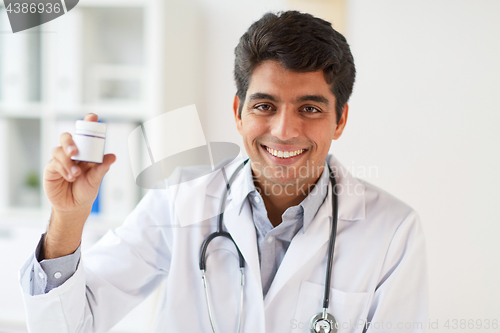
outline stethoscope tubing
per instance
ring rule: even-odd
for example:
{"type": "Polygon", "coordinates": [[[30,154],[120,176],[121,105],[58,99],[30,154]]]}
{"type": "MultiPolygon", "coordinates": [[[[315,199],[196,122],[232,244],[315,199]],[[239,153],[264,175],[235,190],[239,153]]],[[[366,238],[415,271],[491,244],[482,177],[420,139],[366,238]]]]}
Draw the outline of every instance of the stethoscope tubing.
{"type": "Polygon", "coordinates": [[[231,177],[228,182],[225,172],[224,167],[221,169],[226,183],[226,189],[224,192],[219,205],[218,224],[217,231],[209,235],[205,240],[202,245],[200,252],[200,260],[199,264],[200,270],[205,271],[206,267],[206,253],[208,246],[213,239],[220,236],[227,238],[234,244],[238,252],[239,260],[239,267],[244,269],[244,258],[232,237],[228,232],[222,231],[223,227],[223,218],[226,199],[227,195],[230,191],[230,186],[234,180],[237,175],[250,159],[247,159],[237,168],[231,177]]]}
{"type": "Polygon", "coordinates": [[[239,333],[241,329],[241,323],[243,308],[244,284],[244,259],[242,254],[231,235],[228,232],[222,231],[223,225],[223,214],[227,195],[231,190],[230,186],[234,180],[236,176],[246,164],[248,162],[248,158],[238,167],[228,181],[227,178],[224,167],[221,169],[226,185],[226,189],[223,194],[219,207],[218,224],[217,231],[209,235],[203,242],[200,252],[200,259],[199,266],[202,273],[202,277],[205,293],[211,327],[213,333],[216,333],[215,326],[211,309],[208,292],[208,282],[206,276],[206,253],[208,246],[212,240],[220,236],[229,239],[235,246],[238,252],[240,272],[240,306],[237,324],[237,332],[239,333]]]}
{"type": "Polygon", "coordinates": [[[332,187],[332,225],[331,234],[329,242],[328,256],[327,271],[325,282],[325,287],[323,305],[323,309],[328,309],[329,305],[330,295],[330,291],[331,275],[333,268],[333,264],[334,250],[337,231],[338,217],[338,200],[336,192],[336,183],[335,176],[332,171],[328,164],[329,176],[332,187]]]}
{"type": "MultiPolygon", "coordinates": [[[[247,158],[234,172],[228,181],[224,168],[221,169],[226,184],[226,188],[220,201],[218,219],[217,231],[209,235],[204,241],[200,250],[200,259],[199,266],[202,273],[202,277],[207,301],[210,320],[213,332],[215,331],[208,294],[207,282],[205,273],[206,267],[206,253],[208,246],[212,240],[220,236],[229,239],[234,245],[238,251],[240,272],[241,272],[241,284],[240,311],[238,321],[238,333],[241,328],[241,321],[243,301],[244,270],[244,258],[231,235],[227,232],[223,231],[223,220],[225,204],[228,194],[231,190],[231,185],[236,177],[249,160],[247,158]]],[[[338,217],[338,200],[336,192],[336,183],[335,176],[328,164],[328,169],[330,182],[332,186],[332,225],[330,238],[328,248],[328,259],[325,280],[325,286],[323,304],[321,315],[322,319],[327,319],[327,310],[329,306],[330,296],[330,288],[333,265],[334,250],[337,231],[338,217]]]]}

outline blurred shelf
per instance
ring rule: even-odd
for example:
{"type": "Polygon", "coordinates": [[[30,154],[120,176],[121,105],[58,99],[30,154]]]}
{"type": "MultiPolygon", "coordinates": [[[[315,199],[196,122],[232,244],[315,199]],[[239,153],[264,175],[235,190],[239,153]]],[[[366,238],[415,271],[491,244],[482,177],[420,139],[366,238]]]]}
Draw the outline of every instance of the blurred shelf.
{"type": "MultiPolygon", "coordinates": [[[[44,227],[48,226],[50,215],[50,209],[47,210],[39,208],[23,207],[18,208],[12,208],[0,210],[0,228],[21,227],[44,227]]],[[[98,232],[105,231],[115,228],[123,223],[124,219],[122,218],[118,218],[110,214],[108,215],[94,214],[92,213],[86,222],[85,229],[98,232]]]]}
{"type": "Polygon", "coordinates": [[[110,120],[116,120],[137,122],[138,121],[142,122],[148,119],[148,106],[143,103],[119,102],[109,102],[111,103],[94,104],[67,106],[52,106],[42,103],[27,103],[15,105],[8,105],[0,103],[0,118],[7,118],[44,119],[62,118],[81,119],[88,113],[96,113],[100,118],[104,118],[110,120]]]}
{"type": "Polygon", "coordinates": [[[139,121],[143,121],[147,119],[148,113],[147,114],[148,106],[142,103],[132,103],[129,102],[125,103],[92,104],[69,107],[55,107],[53,113],[57,118],[82,117],[88,113],[92,113],[97,114],[101,118],[109,120],[139,121]]]}
{"type": "Polygon", "coordinates": [[[23,207],[17,208],[11,208],[0,210],[0,227],[4,228],[13,226],[18,227],[40,226],[47,222],[50,215],[50,211],[43,210],[39,208],[23,207]]]}
{"type": "Polygon", "coordinates": [[[15,104],[5,103],[0,103],[0,117],[11,118],[41,118],[43,114],[46,107],[43,103],[37,102],[31,102],[15,104]]]}

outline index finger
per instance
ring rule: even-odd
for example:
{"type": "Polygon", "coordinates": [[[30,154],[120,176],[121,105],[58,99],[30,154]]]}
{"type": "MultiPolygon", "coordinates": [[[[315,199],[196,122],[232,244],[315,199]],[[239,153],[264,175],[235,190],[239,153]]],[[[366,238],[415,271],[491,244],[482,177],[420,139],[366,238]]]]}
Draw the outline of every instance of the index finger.
{"type": "Polygon", "coordinates": [[[92,113],[88,113],[88,115],[87,113],[83,120],[86,121],[92,121],[97,122],[98,120],[98,116],[96,114],[92,113]]]}
{"type": "Polygon", "coordinates": [[[61,146],[66,154],[68,156],[72,156],[77,154],[77,148],[72,138],[71,134],[66,132],[60,135],[60,140],[61,146]]]}

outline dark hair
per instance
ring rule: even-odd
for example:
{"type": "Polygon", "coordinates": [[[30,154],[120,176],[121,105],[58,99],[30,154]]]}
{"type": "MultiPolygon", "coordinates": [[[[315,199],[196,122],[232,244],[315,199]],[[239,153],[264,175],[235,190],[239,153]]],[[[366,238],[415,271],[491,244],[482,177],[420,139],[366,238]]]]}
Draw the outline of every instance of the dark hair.
{"type": "Polygon", "coordinates": [[[295,11],[286,11],[277,13],[267,13],[259,20],[253,23],[241,38],[235,50],[235,60],[234,75],[240,102],[239,113],[240,117],[253,70],[262,62],[266,60],[276,60],[286,69],[299,72],[308,72],[323,70],[326,82],[331,86],[331,90],[336,98],[337,123],[342,115],[342,109],[351,95],[355,78],[355,70],[354,61],[348,44],[344,36],[332,28],[331,23],[308,14],[295,11]]]}

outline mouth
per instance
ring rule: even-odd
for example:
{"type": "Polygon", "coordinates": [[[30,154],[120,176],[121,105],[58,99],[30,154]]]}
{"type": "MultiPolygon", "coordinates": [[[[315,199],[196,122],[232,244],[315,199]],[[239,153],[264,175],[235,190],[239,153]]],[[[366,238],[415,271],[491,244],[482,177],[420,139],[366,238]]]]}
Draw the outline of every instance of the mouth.
{"type": "Polygon", "coordinates": [[[293,160],[297,159],[303,155],[309,150],[307,149],[285,150],[277,150],[264,145],[261,145],[269,154],[275,158],[281,159],[284,160],[293,160]]]}

